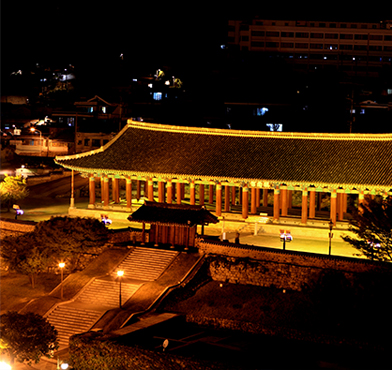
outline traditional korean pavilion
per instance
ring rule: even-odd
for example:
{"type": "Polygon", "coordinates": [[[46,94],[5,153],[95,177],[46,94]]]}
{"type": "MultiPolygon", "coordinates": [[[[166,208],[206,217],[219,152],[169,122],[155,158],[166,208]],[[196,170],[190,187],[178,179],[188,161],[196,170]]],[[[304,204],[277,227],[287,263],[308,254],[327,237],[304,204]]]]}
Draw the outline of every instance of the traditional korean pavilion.
{"type": "MultiPolygon", "coordinates": [[[[150,224],[151,228],[149,234],[149,240],[157,245],[160,244],[169,244],[173,247],[176,245],[182,245],[186,248],[195,246],[195,239],[198,225],[202,225],[202,234],[204,231],[204,226],[213,223],[218,223],[218,218],[206,210],[204,206],[194,205],[186,205],[152,202],[146,202],[141,207],[128,217],[128,220],[132,222],[139,222],[143,224],[143,232],[145,229],[145,223],[150,224]]],[[[141,238],[144,242],[144,233],[141,238]]]]}
{"type": "Polygon", "coordinates": [[[132,182],[137,181],[138,191],[141,181],[146,183],[148,200],[181,204],[184,185],[189,187],[189,203],[203,205],[214,200],[216,216],[221,216],[239,196],[242,204],[242,216],[245,220],[251,214],[256,214],[258,205],[267,203],[268,189],[274,192],[273,220],[279,222],[279,216],[286,216],[290,206],[293,191],[302,191],[301,223],[306,224],[308,219],[315,218],[316,198],[318,194],[330,193],[330,218],[334,223],[342,218],[347,209],[347,195],[354,193],[360,203],[368,196],[386,196],[392,194],[392,134],[330,134],[245,131],[173,126],[139,122],[128,120],[127,125],[114,139],[99,149],[80,154],[56,157],[56,163],[89,177],[90,208],[94,209],[98,203],[103,208],[120,202],[119,181],[125,182],[127,210],[132,208],[132,182]],[[96,200],[96,181],[101,181],[101,198],[96,200]],[[154,200],[154,188],[158,196],[154,200]],[[109,181],[112,189],[110,198],[109,181]]]}

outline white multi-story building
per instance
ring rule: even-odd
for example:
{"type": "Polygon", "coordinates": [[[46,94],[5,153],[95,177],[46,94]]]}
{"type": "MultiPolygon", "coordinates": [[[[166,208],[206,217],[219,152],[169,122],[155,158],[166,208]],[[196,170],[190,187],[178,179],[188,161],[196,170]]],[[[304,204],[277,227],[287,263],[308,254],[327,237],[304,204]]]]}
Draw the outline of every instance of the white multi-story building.
{"type": "Polygon", "coordinates": [[[337,68],[344,72],[351,74],[378,74],[384,66],[392,67],[392,21],[385,21],[376,23],[301,21],[268,20],[254,19],[250,21],[230,20],[228,31],[228,45],[237,46],[241,51],[262,52],[271,56],[283,58],[302,69],[337,68]]]}

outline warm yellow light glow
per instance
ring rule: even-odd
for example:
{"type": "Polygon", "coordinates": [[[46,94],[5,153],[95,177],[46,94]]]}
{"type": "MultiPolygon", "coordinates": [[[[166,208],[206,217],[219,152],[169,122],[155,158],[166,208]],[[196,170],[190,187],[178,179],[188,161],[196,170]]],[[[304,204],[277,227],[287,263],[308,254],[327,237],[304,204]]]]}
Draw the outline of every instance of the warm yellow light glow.
{"type": "Polygon", "coordinates": [[[120,277],[122,277],[124,275],[124,271],[120,270],[121,271],[117,271],[117,275],[120,277]]]}
{"type": "Polygon", "coordinates": [[[59,263],[59,267],[62,268],[66,267],[65,266],[65,264],[66,263],[63,262],[59,263]]]}
{"type": "Polygon", "coordinates": [[[9,366],[9,364],[2,361],[1,363],[0,361],[0,370],[11,370],[12,368],[10,364],[9,366]]]}

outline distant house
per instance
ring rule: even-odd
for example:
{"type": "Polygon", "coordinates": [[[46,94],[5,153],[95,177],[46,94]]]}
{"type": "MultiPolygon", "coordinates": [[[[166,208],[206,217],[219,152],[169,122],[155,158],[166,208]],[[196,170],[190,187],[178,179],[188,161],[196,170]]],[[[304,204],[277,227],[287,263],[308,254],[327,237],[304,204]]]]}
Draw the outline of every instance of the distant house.
{"type": "Polygon", "coordinates": [[[15,154],[25,156],[54,157],[58,155],[66,155],[69,151],[70,143],[62,140],[56,139],[50,139],[44,136],[39,136],[31,134],[29,135],[25,135],[15,136],[13,140],[10,140],[10,145],[15,145],[15,154]]]}
{"type": "MultiPolygon", "coordinates": [[[[118,131],[122,128],[123,112],[123,105],[109,102],[96,95],[92,98],[85,101],[79,101],[74,103],[75,109],[67,111],[61,111],[53,112],[52,116],[57,120],[60,125],[65,125],[70,127],[74,127],[78,131],[85,131],[92,132],[94,127],[99,127],[110,126],[114,131],[118,131]]],[[[99,132],[102,130],[97,130],[94,132],[99,132]]]]}

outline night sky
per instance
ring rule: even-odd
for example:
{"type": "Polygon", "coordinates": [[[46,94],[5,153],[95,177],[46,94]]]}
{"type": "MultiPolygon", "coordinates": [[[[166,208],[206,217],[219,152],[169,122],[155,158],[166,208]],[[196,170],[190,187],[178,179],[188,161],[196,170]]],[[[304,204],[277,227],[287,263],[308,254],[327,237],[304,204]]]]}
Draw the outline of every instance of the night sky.
{"type": "Polygon", "coordinates": [[[304,6],[305,2],[301,2],[302,7],[284,6],[280,3],[266,5],[264,1],[254,2],[241,2],[227,6],[227,2],[170,2],[142,2],[113,0],[103,3],[88,1],[9,1],[1,3],[1,52],[2,72],[30,63],[46,63],[51,61],[74,64],[83,63],[105,64],[106,59],[117,58],[122,52],[127,59],[149,60],[154,59],[164,63],[174,59],[186,61],[190,59],[205,59],[225,41],[227,20],[235,18],[251,18],[258,13],[261,18],[284,19],[308,19],[378,21],[382,20],[386,11],[384,7],[368,9],[360,8],[357,2],[351,2],[348,8],[341,2],[329,2],[322,5],[304,6]]]}

